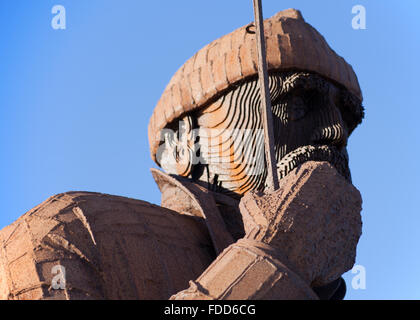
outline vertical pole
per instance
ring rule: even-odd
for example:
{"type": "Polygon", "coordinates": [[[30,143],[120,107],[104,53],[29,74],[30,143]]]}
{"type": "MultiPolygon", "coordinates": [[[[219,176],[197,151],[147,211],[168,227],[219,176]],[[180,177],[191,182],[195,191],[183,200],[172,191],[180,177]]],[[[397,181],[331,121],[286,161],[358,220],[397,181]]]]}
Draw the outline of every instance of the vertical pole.
{"type": "Polygon", "coordinates": [[[274,147],[274,130],[272,116],[271,100],[270,95],[267,69],[266,54],[266,49],[264,33],[262,7],[261,0],[253,0],[255,21],[257,42],[258,60],[258,68],[259,82],[261,94],[261,109],[263,121],[265,149],[265,153],[267,165],[267,180],[270,189],[275,190],[279,188],[277,169],[277,164],[274,147]]]}

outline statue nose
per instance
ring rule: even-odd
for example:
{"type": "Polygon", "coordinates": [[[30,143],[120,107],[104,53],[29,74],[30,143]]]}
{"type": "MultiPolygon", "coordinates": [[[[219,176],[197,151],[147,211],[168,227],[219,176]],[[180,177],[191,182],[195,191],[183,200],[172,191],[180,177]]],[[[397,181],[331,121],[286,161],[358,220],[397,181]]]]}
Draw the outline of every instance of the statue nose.
{"type": "Polygon", "coordinates": [[[347,144],[348,133],[341,116],[341,113],[335,105],[330,105],[321,112],[317,125],[311,137],[312,143],[321,145],[333,145],[340,149],[346,146],[347,144]]]}

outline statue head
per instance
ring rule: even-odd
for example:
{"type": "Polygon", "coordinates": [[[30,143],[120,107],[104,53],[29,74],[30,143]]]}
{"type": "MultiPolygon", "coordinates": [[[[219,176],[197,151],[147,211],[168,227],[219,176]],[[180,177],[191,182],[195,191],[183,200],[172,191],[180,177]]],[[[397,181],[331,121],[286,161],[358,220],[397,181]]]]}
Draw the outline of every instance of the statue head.
{"type": "MultiPolygon", "coordinates": [[[[266,170],[263,131],[260,108],[260,93],[258,79],[256,41],[250,24],[212,42],[199,51],[178,70],[166,88],[155,109],[149,124],[149,139],[153,160],[168,173],[193,179],[213,190],[239,196],[250,190],[266,188],[266,170]]],[[[351,66],[332,50],[321,35],[303,19],[299,11],[290,9],[278,13],[271,18],[264,21],[267,51],[267,58],[275,137],[275,148],[279,178],[283,177],[300,164],[308,160],[329,161],[346,179],[351,180],[346,148],[348,137],[363,118],[362,96],[357,78],[351,66]]]]}

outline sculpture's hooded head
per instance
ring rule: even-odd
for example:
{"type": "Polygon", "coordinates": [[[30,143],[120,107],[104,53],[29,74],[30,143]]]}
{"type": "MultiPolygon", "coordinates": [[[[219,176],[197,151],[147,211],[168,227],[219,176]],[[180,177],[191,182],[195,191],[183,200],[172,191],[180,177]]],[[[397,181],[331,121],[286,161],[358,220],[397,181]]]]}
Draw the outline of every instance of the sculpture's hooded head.
{"type": "MultiPolygon", "coordinates": [[[[264,189],[266,173],[262,125],[260,113],[260,96],[258,80],[256,41],[252,25],[248,25],[212,42],[199,51],[178,70],[166,88],[154,111],[149,124],[149,141],[153,160],[168,173],[188,177],[208,184],[210,188],[240,196],[250,189],[264,189]]],[[[275,132],[275,147],[279,177],[283,177],[291,170],[301,163],[308,160],[327,161],[334,165],[341,174],[350,180],[346,147],[348,137],[363,118],[362,95],[357,78],[351,66],[332,50],[321,35],[311,26],[305,22],[300,12],[289,8],[264,21],[266,40],[269,81],[275,132]]]]}

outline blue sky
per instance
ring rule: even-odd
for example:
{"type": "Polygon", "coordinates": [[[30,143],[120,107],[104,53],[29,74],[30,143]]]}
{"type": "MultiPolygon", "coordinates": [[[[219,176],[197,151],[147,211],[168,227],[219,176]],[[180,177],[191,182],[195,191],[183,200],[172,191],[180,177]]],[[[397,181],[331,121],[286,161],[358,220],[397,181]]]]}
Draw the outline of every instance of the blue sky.
{"type": "MultiPolygon", "coordinates": [[[[199,49],[211,41],[253,20],[252,1],[226,0],[201,1],[75,0],[6,0],[0,2],[0,229],[36,205],[57,193],[73,190],[94,191],[136,198],[159,204],[160,194],[149,171],[154,165],[148,153],[147,124],[153,109],[167,83],[176,70],[199,49]],[[56,3],[66,7],[67,29],[54,31],[51,26],[51,9],[56,3]]],[[[353,273],[347,272],[348,299],[420,299],[419,215],[418,202],[420,188],[418,164],[419,150],[419,117],[418,88],[420,36],[419,1],[337,0],[263,0],[265,17],[270,17],[278,11],[293,7],[301,10],[305,19],[322,33],[333,49],[345,58],[355,69],[363,91],[366,114],[364,123],[354,132],[349,143],[350,164],[354,183],[363,195],[363,234],[359,243],[356,263],[366,268],[366,289],[354,290],[351,285],[353,273]],[[366,7],[367,30],[353,30],[351,8],[358,3],[366,7]]]]}

